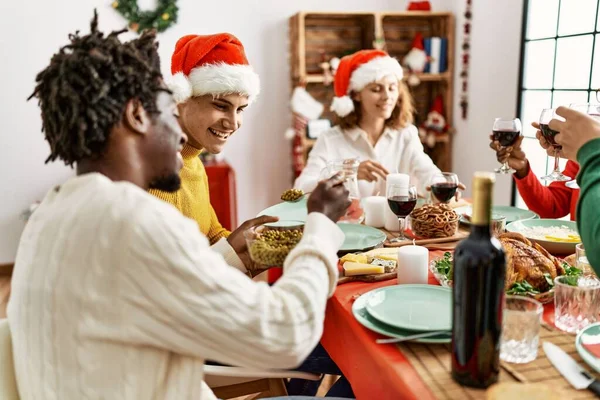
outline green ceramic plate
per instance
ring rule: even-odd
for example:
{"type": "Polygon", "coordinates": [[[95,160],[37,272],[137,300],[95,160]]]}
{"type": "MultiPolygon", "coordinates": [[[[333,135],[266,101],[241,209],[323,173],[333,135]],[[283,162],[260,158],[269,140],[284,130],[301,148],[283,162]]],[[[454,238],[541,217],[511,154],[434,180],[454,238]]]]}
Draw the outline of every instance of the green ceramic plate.
{"type": "Polygon", "coordinates": [[[380,230],[365,225],[345,223],[338,223],[338,225],[345,235],[345,239],[340,251],[341,252],[368,251],[380,245],[385,241],[386,235],[380,230]]]}
{"type": "Polygon", "coordinates": [[[549,219],[539,219],[535,220],[531,220],[519,221],[508,224],[506,228],[508,232],[516,232],[524,234],[527,238],[545,248],[549,252],[556,255],[566,255],[575,253],[575,248],[577,243],[570,243],[550,241],[549,240],[535,239],[528,236],[525,232],[528,228],[539,227],[560,227],[565,226],[574,232],[578,232],[577,226],[576,222],[572,221],[549,219]]]}
{"type": "Polygon", "coordinates": [[[291,220],[306,221],[307,215],[307,200],[306,196],[297,202],[283,202],[272,206],[267,208],[259,213],[258,216],[266,215],[275,216],[279,217],[280,220],[291,220]]]}
{"type": "MultiPolygon", "coordinates": [[[[385,240],[386,236],[382,231],[365,225],[345,223],[338,223],[338,225],[345,235],[345,240],[339,252],[367,251],[374,248],[382,244],[385,240]]],[[[277,216],[283,221],[289,221],[289,220],[305,222],[307,216],[306,197],[297,202],[286,202],[280,203],[261,211],[258,215],[266,215],[277,216]]]]}
{"type": "MultiPolygon", "coordinates": [[[[366,293],[362,295],[354,301],[352,308],[353,315],[358,322],[366,328],[377,333],[394,338],[403,338],[407,336],[413,335],[417,332],[397,328],[385,325],[369,315],[366,309],[366,304],[369,296],[385,288],[380,288],[366,293]]],[[[451,333],[447,334],[439,335],[426,338],[416,339],[415,342],[428,343],[451,343],[451,333]]]]}
{"type": "MultiPolygon", "coordinates": [[[[539,215],[529,210],[524,210],[516,207],[506,206],[493,206],[492,212],[494,216],[499,215],[505,216],[507,220],[506,223],[508,224],[516,221],[534,219],[540,219],[539,215]]],[[[470,216],[472,212],[472,208],[469,204],[469,206],[459,207],[454,210],[460,215],[460,222],[465,224],[470,225],[470,220],[464,216],[466,215],[470,216]]]]}
{"type": "Polygon", "coordinates": [[[440,331],[445,330],[450,331],[452,326],[451,317],[452,293],[451,289],[439,286],[412,284],[410,285],[399,285],[383,288],[369,297],[366,307],[369,314],[378,321],[397,328],[415,331],[440,331]]]}
{"type": "Polygon", "coordinates": [[[583,345],[583,343],[590,344],[600,345],[600,323],[595,323],[587,327],[580,331],[576,338],[575,344],[578,352],[582,359],[591,367],[597,372],[600,373],[600,359],[586,349],[583,345]]]}

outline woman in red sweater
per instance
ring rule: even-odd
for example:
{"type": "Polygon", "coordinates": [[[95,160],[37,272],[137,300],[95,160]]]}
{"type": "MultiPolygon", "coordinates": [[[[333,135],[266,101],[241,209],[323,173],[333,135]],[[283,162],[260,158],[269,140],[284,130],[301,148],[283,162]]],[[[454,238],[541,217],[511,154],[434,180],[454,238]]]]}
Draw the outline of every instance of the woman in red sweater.
{"type": "MultiPolygon", "coordinates": [[[[565,186],[565,182],[554,182],[547,186],[543,185],[531,169],[525,153],[521,147],[523,136],[512,146],[507,148],[502,148],[499,143],[490,136],[491,141],[490,146],[496,153],[499,162],[507,162],[516,172],[514,176],[519,193],[528,207],[543,218],[562,218],[570,213],[570,220],[576,220],[576,207],[580,189],[572,189],[565,186]]],[[[574,179],[579,171],[579,165],[575,162],[569,160],[563,173],[574,179]]],[[[540,141],[540,145],[547,150],[548,154],[553,156],[553,149],[538,130],[535,137],[540,141]]],[[[540,128],[536,122],[531,125],[536,129],[540,128]]]]}

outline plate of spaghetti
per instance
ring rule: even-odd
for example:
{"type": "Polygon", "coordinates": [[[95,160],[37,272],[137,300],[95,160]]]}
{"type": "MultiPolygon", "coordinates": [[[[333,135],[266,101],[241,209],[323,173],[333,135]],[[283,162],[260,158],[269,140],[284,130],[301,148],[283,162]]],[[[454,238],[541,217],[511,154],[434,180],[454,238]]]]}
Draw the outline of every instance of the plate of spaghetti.
{"type": "Polygon", "coordinates": [[[455,235],[458,229],[460,216],[447,204],[441,203],[439,204],[428,204],[416,209],[410,214],[411,228],[414,235],[420,238],[442,238],[451,237],[455,235]]]}

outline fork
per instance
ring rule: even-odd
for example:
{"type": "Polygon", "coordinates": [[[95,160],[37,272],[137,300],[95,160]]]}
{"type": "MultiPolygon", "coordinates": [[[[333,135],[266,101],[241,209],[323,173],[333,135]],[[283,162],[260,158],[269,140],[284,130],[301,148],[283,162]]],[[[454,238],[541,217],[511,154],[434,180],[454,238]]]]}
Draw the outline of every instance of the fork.
{"type": "Polygon", "coordinates": [[[412,335],[400,338],[377,339],[375,343],[380,344],[399,343],[416,339],[424,338],[448,333],[451,331],[433,331],[429,332],[426,332],[412,335]]]}

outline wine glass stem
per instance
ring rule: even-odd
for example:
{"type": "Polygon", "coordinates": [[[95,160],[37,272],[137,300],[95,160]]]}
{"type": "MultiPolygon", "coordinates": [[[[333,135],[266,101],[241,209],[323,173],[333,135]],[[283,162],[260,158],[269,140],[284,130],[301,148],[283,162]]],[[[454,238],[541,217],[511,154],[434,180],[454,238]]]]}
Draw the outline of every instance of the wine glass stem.
{"type": "Polygon", "coordinates": [[[406,239],[404,232],[405,228],[405,218],[403,217],[398,217],[399,225],[399,234],[398,238],[402,240],[406,239]]]}
{"type": "Polygon", "coordinates": [[[554,172],[559,173],[560,171],[559,166],[560,154],[560,150],[556,150],[555,156],[554,171],[554,172]]]}

